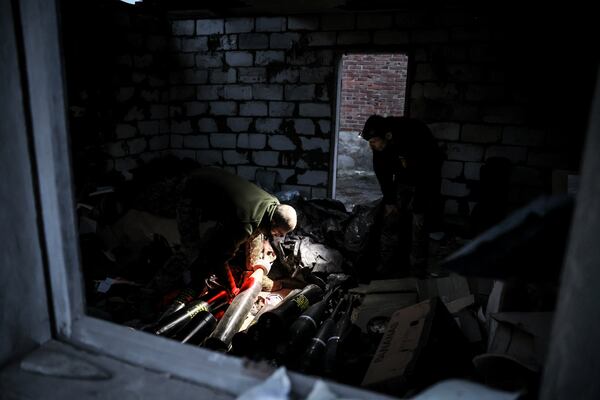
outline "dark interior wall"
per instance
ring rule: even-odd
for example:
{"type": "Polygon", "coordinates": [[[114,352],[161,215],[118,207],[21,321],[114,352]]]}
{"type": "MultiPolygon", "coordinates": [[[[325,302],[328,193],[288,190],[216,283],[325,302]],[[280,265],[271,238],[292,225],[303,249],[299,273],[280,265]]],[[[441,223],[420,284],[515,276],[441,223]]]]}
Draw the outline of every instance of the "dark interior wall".
{"type": "MultiPolygon", "coordinates": [[[[537,10],[511,7],[447,7],[429,2],[421,8],[392,12],[341,12],[318,15],[223,17],[200,19],[162,14],[151,8],[129,7],[129,17],[108,17],[95,29],[106,32],[106,26],[121,24],[125,29],[112,32],[112,45],[101,35],[103,52],[118,51],[119,68],[100,56],[96,45],[93,52],[113,80],[118,70],[123,79],[110,94],[102,84],[106,100],[113,118],[92,120],[87,129],[72,129],[72,134],[95,140],[96,126],[108,125],[99,138],[111,156],[106,167],[124,171],[147,159],[168,153],[195,159],[202,164],[222,165],[253,181],[257,170],[277,171],[282,189],[297,189],[309,197],[325,196],[331,177],[330,164],[335,114],[336,58],[346,51],[404,51],[410,55],[408,115],[427,121],[448,156],[443,168],[443,191],[446,213],[468,215],[476,201],[480,167],[489,157],[505,157],[513,163],[509,198],[514,207],[550,189],[553,169],[577,169],[597,61],[587,42],[593,37],[586,29],[594,25],[581,22],[581,29],[571,27],[579,16],[552,9],[537,10]],[[153,12],[158,16],[149,18],[139,18],[132,14],[153,12]],[[164,47],[149,44],[159,37],[164,47]],[[555,29],[562,24],[570,29],[555,29]]],[[[108,75],[97,70],[85,79],[99,82],[108,75]]],[[[84,104],[78,112],[90,109],[84,104]]]]}
{"type": "Polygon", "coordinates": [[[409,114],[428,123],[448,156],[443,168],[442,194],[446,197],[446,213],[468,215],[476,201],[480,167],[489,157],[505,157],[513,164],[509,200],[515,207],[550,189],[553,169],[577,169],[594,76],[594,57],[585,57],[574,64],[570,44],[581,40],[576,29],[556,33],[557,11],[547,15],[530,10],[478,9],[445,9],[438,7],[394,13],[344,13],[320,15],[180,20],[172,22],[178,34],[182,53],[191,52],[198,54],[196,67],[205,67],[209,72],[206,83],[197,85],[196,99],[207,104],[206,114],[191,123],[181,141],[184,149],[194,149],[186,144],[186,135],[207,134],[210,140],[202,151],[195,153],[198,159],[234,167],[239,174],[252,179],[257,168],[279,171],[284,188],[298,189],[307,194],[328,184],[333,120],[335,113],[336,56],[343,52],[360,50],[381,51],[403,50],[412,56],[413,62],[409,77],[409,114]]]}
{"type": "Polygon", "coordinates": [[[17,38],[17,34],[20,30],[19,20],[15,24],[11,2],[0,2],[0,57],[3,61],[0,65],[0,104],[0,168],[2,172],[0,183],[0,221],[2,228],[0,235],[0,274],[2,281],[2,290],[0,290],[0,367],[6,363],[23,355],[50,339],[51,335],[48,300],[45,283],[38,223],[39,217],[34,198],[34,184],[26,124],[26,114],[25,109],[27,88],[22,87],[22,78],[17,50],[22,47],[17,38]]]}
{"type": "Polygon", "coordinates": [[[150,160],[166,155],[170,146],[169,93],[168,73],[172,69],[168,51],[170,36],[170,30],[165,14],[151,10],[143,10],[116,0],[98,1],[62,0],[62,33],[69,107],[69,127],[73,152],[74,174],[78,189],[85,190],[87,184],[96,185],[110,182],[102,178],[106,171],[126,172],[150,160]]]}

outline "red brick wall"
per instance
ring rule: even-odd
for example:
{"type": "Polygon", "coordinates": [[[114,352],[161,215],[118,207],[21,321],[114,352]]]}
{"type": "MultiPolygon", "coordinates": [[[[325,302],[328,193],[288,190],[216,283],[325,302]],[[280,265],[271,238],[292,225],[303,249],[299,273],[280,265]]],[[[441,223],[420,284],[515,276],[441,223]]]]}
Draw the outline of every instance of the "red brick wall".
{"type": "Polygon", "coordinates": [[[407,58],[406,54],[353,54],[342,56],[342,87],[341,100],[340,131],[360,131],[368,117],[373,114],[400,116],[404,114],[406,80],[407,58]]]}

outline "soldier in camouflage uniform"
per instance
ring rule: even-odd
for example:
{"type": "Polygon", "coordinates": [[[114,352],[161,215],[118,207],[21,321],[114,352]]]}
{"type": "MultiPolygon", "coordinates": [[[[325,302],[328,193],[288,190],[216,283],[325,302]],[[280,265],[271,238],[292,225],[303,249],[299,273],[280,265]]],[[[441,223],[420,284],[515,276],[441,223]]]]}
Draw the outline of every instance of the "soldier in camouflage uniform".
{"type": "Polygon", "coordinates": [[[181,249],[168,262],[154,280],[157,288],[162,292],[174,284],[173,279],[180,279],[182,272],[191,267],[192,281],[198,283],[212,271],[218,276],[223,284],[227,283],[225,267],[243,244],[260,234],[267,236],[282,236],[295,228],[296,222],[296,212],[291,206],[280,204],[277,198],[261,189],[252,183],[222,169],[210,168],[203,168],[194,171],[183,178],[174,187],[177,194],[175,214],[181,239],[181,249]],[[201,237],[199,227],[200,221],[217,221],[216,225],[209,234],[201,237]]]}
{"type": "MultiPolygon", "coordinates": [[[[383,195],[384,213],[382,232],[383,237],[398,236],[397,250],[405,265],[409,264],[417,275],[424,275],[426,271],[428,251],[428,233],[439,227],[441,219],[440,212],[440,199],[441,167],[443,160],[443,154],[439,148],[436,141],[427,125],[421,121],[405,117],[385,117],[374,115],[367,119],[361,137],[368,141],[373,154],[373,167],[383,195]],[[408,260],[403,259],[408,255],[408,260]]],[[[392,257],[390,265],[396,265],[392,257]]]]}

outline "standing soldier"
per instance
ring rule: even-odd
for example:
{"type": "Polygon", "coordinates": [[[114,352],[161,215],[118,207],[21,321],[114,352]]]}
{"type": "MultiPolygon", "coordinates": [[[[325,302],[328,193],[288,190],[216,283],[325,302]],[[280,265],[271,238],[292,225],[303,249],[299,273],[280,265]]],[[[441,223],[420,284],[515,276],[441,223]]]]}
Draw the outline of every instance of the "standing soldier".
{"type": "MultiPolygon", "coordinates": [[[[383,194],[384,214],[382,230],[383,234],[395,231],[400,237],[399,249],[404,257],[409,256],[410,266],[418,276],[426,273],[429,233],[440,224],[440,194],[442,154],[429,128],[421,121],[405,117],[386,117],[372,115],[366,121],[361,137],[368,141],[373,154],[373,167],[383,194]]],[[[384,260],[384,269],[390,269],[390,260],[384,260]]]]}

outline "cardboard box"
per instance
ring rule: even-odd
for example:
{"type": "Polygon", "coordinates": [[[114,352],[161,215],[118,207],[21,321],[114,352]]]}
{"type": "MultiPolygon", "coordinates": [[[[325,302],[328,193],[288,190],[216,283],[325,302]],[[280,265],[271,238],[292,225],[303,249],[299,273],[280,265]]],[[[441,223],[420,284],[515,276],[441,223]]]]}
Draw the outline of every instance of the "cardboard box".
{"type": "Polygon", "coordinates": [[[461,298],[467,297],[471,294],[467,279],[460,275],[456,274],[450,274],[449,276],[437,278],[432,278],[418,281],[419,302],[436,297],[440,297],[445,304],[461,298]]]}
{"type": "Polygon", "coordinates": [[[505,354],[513,358],[529,369],[538,371],[544,363],[548,346],[553,314],[552,312],[505,312],[491,315],[492,319],[488,347],[488,353],[497,354],[505,354]]]}
{"type": "Polygon", "coordinates": [[[472,372],[471,360],[472,356],[465,338],[439,298],[434,298],[397,311],[392,316],[381,341],[362,382],[362,386],[395,395],[402,395],[408,388],[419,389],[443,379],[466,376],[472,372]]]}
{"type": "Polygon", "coordinates": [[[380,333],[381,326],[386,326],[392,314],[399,309],[413,305],[418,302],[417,292],[408,292],[406,293],[398,292],[396,293],[375,293],[366,295],[361,304],[355,311],[353,321],[364,333],[380,333]]]}
{"type": "Polygon", "coordinates": [[[392,314],[399,309],[416,304],[418,302],[417,285],[417,280],[412,278],[402,279],[378,280],[371,281],[369,285],[362,285],[358,288],[353,289],[349,292],[362,295],[361,305],[354,310],[353,314],[353,322],[365,333],[384,333],[378,331],[387,324],[387,322],[392,314]]]}
{"type": "Polygon", "coordinates": [[[479,322],[475,313],[471,310],[463,309],[453,315],[456,322],[460,328],[462,333],[470,343],[481,343],[483,340],[482,330],[479,322]]]}

